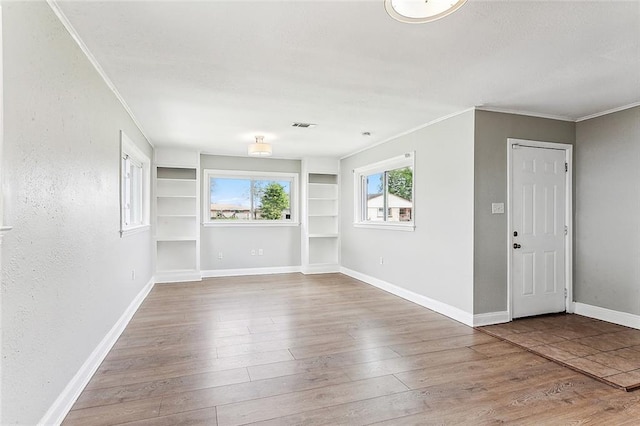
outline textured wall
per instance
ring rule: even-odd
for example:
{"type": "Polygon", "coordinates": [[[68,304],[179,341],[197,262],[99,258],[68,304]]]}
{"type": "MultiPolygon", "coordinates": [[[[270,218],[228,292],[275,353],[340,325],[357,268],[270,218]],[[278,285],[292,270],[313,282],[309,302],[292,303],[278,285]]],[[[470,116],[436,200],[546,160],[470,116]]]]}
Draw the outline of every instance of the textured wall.
{"type": "Polygon", "coordinates": [[[150,157],[151,149],[123,109],[45,2],[4,2],[3,6],[5,135],[4,144],[5,219],[14,228],[5,238],[2,248],[3,269],[2,284],[2,424],[36,424],[91,353],[151,277],[151,232],[119,238],[119,132],[121,128],[150,157]],[[130,279],[133,268],[137,279],[130,279]]]}
{"type": "Polygon", "coordinates": [[[575,301],[632,314],[640,314],[640,214],[640,106],[619,112],[577,123],[576,148],[576,236],[574,291],[575,301]]]}
{"type": "Polygon", "coordinates": [[[575,124],[570,122],[510,114],[481,111],[475,111],[475,163],[474,264],[474,314],[504,311],[507,309],[507,214],[491,214],[491,202],[507,202],[507,138],[514,138],[572,144],[575,140],[575,124]]]}
{"type": "Polygon", "coordinates": [[[341,259],[342,266],[385,281],[416,293],[472,313],[473,295],[473,146],[474,115],[470,111],[435,124],[349,157],[341,161],[341,199],[340,203],[341,237],[341,259]],[[354,189],[353,169],[400,155],[409,151],[415,151],[415,218],[416,228],[414,232],[353,227],[354,189]],[[384,257],[384,265],[379,264],[379,257],[384,257]]]}
{"type": "MultiPolygon", "coordinates": [[[[297,266],[301,264],[301,232],[299,226],[257,226],[247,227],[243,226],[209,227],[202,226],[201,231],[201,267],[203,271],[219,269],[234,269],[297,266]],[[251,256],[251,249],[263,249],[264,256],[251,256]],[[223,252],[223,259],[216,258],[219,252],[223,252]]],[[[252,158],[208,155],[201,155],[202,182],[205,186],[204,169],[255,171],[301,173],[301,161],[297,160],[262,159],[252,158]]],[[[203,205],[208,202],[208,198],[203,195],[202,200],[203,205]]]]}

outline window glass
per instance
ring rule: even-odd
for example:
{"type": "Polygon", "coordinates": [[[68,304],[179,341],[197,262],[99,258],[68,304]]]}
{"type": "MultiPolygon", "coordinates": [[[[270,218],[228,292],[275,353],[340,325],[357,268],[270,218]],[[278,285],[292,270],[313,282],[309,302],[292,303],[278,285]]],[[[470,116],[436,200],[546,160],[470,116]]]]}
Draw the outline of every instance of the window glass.
{"type": "Polygon", "coordinates": [[[149,227],[150,195],[150,159],[121,131],[121,174],[120,178],[121,190],[121,225],[120,230],[122,236],[139,228],[145,227],[149,227]]]}
{"type": "Polygon", "coordinates": [[[372,221],[384,221],[384,193],[383,189],[384,175],[383,173],[370,174],[372,175],[365,176],[365,193],[367,220],[372,221]]]}
{"type": "Polygon", "coordinates": [[[135,226],[143,224],[142,206],[143,204],[143,181],[142,177],[143,173],[143,169],[142,164],[132,160],[130,160],[129,174],[130,178],[130,198],[129,202],[130,210],[129,225],[135,226]]]}
{"type": "Polygon", "coordinates": [[[410,227],[414,226],[414,196],[415,192],[413,179],[414,173],[414,166],[413,153],[404,155],[354,170],[357,186],[356,192],[357,198],[355,224],[365,225],[369,224],[373,225],[410,227]]]}
{"type": "Polygon", "coordinates": [[[210,214],[209,216],[211,220],[250,220],[252,202],[251,193],[251,181],[247,179],[242,179],[210,177],[210,214]]]}
{"type": "Polygon", "coordinates": [[[250,172],[243,172],[242,176],[231,172],[207,170],[209,207],[207,215],[209,223],[276,222],[294,222],[295,183],[297,179],[291,174],[274,174],[274,176],[250,176],[250,172]]]}
{"type": "Polygon", "coordinates": [[[402,222],[409,222],[413,219],[411,213],[413,209],[413,171],[412,167],[405,167],[385,172],[386,176],[386,189],[388,209],[387,221],[402,222]]]}

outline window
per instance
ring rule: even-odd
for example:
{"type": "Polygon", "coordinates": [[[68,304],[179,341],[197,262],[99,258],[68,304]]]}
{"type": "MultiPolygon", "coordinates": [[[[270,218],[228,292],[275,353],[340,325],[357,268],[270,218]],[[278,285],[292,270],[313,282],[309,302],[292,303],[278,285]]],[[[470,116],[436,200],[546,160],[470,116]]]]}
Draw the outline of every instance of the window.
{"type": "Polygon", "coordinates": [[[392,228],[408,230],[414,230],[414,196],[415,192],[414,183],[414,153],[409,153],[404,155],[359,168],[354,170],[355,202],[355,226],[392,228]]]}
{"type": "Polygon", "coordinates": [[[297,213],[297,189],[298,175],[293,173],[260,172],[215,170],[205,170],[204,218],[207,225],[229,225],[244,224],[259,225],[298,224],[297,213]]]}
{"type": "Polygon", "coordinates": [[[135,232],[148,229],[149,225],[150,185],[150,160],[122,131],[121,133],[121,229],[120,231],[122,236],[135,232]]]}

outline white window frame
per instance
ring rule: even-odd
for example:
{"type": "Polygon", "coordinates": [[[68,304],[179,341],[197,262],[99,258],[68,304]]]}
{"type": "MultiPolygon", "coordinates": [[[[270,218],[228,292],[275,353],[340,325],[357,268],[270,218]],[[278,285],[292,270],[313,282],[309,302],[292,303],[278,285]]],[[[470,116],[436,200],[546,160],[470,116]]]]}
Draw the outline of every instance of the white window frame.
{"type": "Polygon", "coordinates": [[[120,233],[122,237],[136,233],[145,231],[150,229],[150,159],[145,153],[141,151],[123,131],[121,131],[120,170],[120,233]],[[129,165],[135,165],[140,171],[140,179],[137,181],[133,180],[129,172],[129,165]],[[139,217],[136,221],[131,219],[131,213],[134,211],[140,211],[139,217]],[[132,197],[133,194],[138,194],[138,197],[132,197]],[[132,187],[135,183],[136,187],[132,187]]]}
{"type": "Polygon", "coordinates": [[[415,152],[410,152],[402,155],[391,158],[361,167],[354,169],[353,173],[354,179],[354,227],[408,231],[415,231],[415,205],[416,183],[415,152]],[[366,219],[367,204],[366,203],[366,176],[402,168],[411,166],[413,173],[412,198],[412,221],[408,222],[394,222],[370,221],[366,219]]]}
{"type": "Polygon", "coordinates": [[[298,201],[299,185],[299,174],[297,173],[233,170],[204,169],[203,196],[203,226],[208,227],[258,226],[299,226],[299,205],[298,201]],[[210,190],[211,177],[261,180],[291,180],[290,197],[290,211],[291,219],[285,220],[235,220],[231,221],[217,220],[210,220],[210,205],[211,203],[210,190]]]}

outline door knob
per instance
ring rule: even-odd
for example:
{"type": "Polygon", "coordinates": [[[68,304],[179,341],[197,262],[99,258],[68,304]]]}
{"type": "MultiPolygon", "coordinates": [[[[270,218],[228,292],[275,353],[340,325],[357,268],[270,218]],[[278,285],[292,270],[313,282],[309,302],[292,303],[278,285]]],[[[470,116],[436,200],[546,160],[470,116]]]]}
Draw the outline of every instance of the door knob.
{"type": "Polygon", "coordinates": [[[514,243],[513,246],[514,249],[518,249],[521,248],[521,245],[517,243],[514,243]]]}

